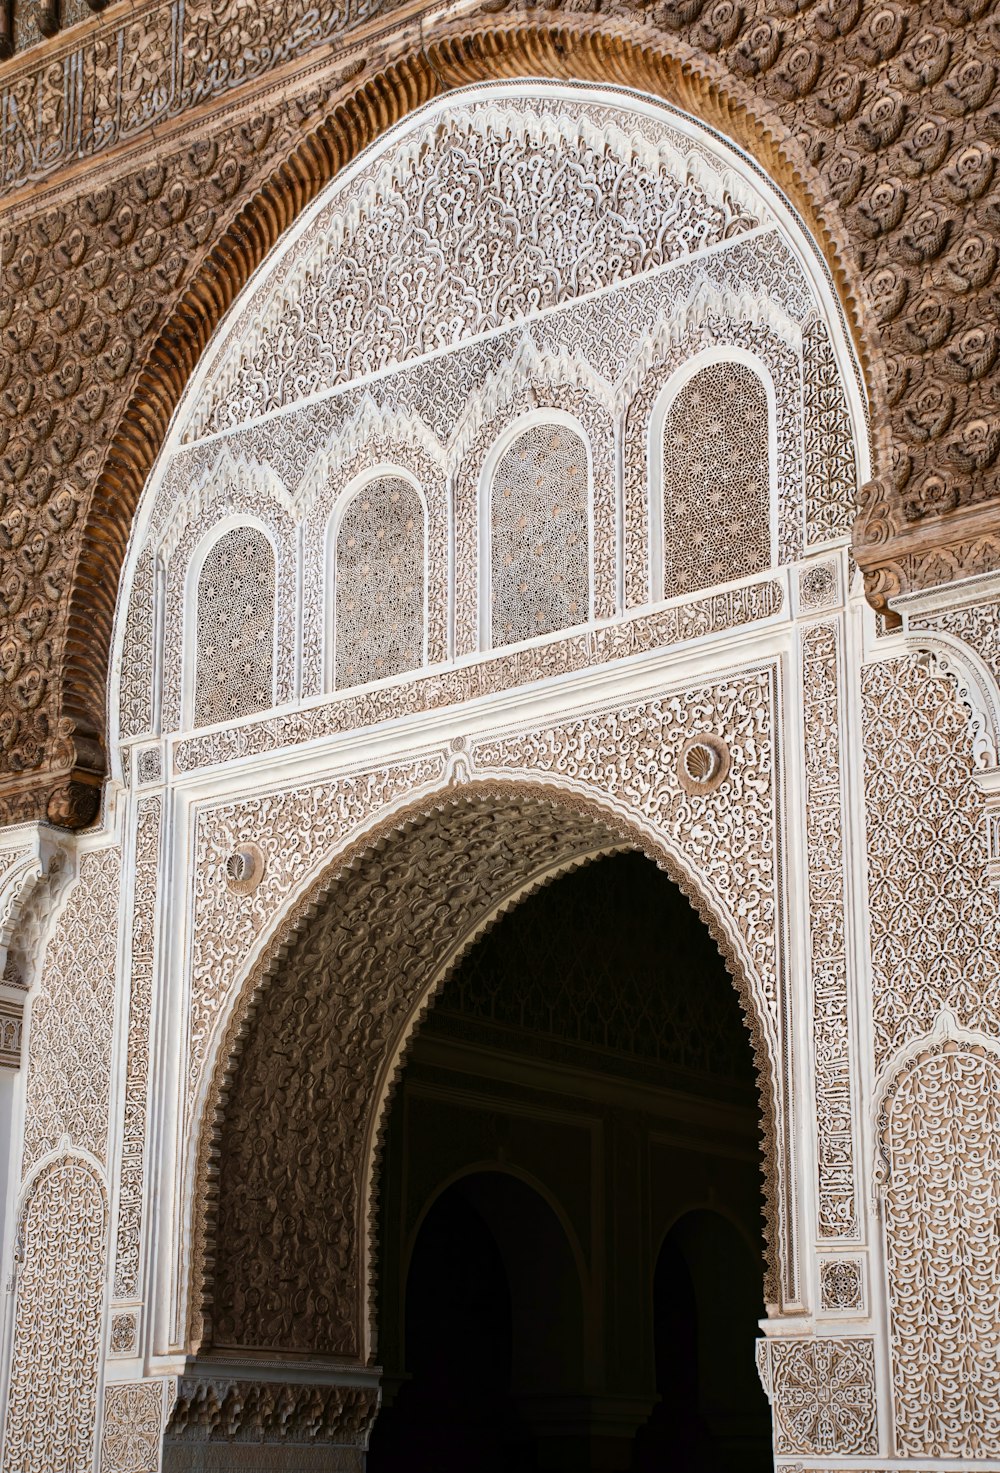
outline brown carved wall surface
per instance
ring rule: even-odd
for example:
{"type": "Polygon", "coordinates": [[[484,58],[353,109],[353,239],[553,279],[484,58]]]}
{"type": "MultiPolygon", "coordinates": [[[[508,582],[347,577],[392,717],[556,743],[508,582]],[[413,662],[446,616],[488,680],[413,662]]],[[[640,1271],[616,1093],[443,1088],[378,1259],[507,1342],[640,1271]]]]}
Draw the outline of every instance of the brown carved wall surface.
{"type": "Polygon", "coordinates": [[[102,772],[103,687],[115,584],[132,510],[172,407],[212,325],[283,227],[329,175],[395,117],[443,87],[485,76],[545,73],[627,81],[674,99],[745,142],[802,208],[829,256],[866,359],[879,449],[879,479],[866,491],[857,551],[880,598],[902,583],[940,580],[995,562],[991,519],[1000,436],[995,411],[997,215],[994,151],[1000,28],[990,0],[937,0],[917,8],[896,3],[672,0],[636,19],[629,6],[540,17],[513,6],[416,25],[351,9],[171,1],[95,19],[10,63],[1,72],[0,185],[9,199],[0,230],[6,268],[0,290],[0,478],[6,498],[0,514],[0,749],[3,813],[81,823],[94,813],[92,775],[102,772]],[[275,179],[256,207],[253,194],[272,168],[275,179]],[[248,207],[240,231],[224,234],[239,207],[248,207]],[[275,68],[285,67],[280,89],[264,95],[275,68]],[[164,130],[150,153],[150,127],[164,130]]]}
{"type": "Polygon", "coordinates": [[[1000,956],[1000,902],[987,876],[987,833],[983,802],[972,780],[972,762],[965,715],[948,680],[930,677],[913,658],[869,666],[863,673],[865,768],[875,1060],[880,1069],[901,1046],[929,1031],[942,1007],[950,1009],[962,1025],[1000,1038],[1000,1012],[995,994],[1000,956]]]}

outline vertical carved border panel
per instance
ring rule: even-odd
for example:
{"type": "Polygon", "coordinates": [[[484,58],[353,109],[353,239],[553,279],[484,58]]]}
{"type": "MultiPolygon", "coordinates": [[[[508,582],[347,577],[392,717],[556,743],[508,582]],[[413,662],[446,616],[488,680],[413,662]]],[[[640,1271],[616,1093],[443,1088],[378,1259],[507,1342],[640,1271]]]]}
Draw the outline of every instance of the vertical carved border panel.
{"type": "Polygon", "coordinates": [[[39,989],[31,1004],[28,1038],[28,1061],[22,1178],[68,1134],[74,1145],[88,1152],[105,1167],[107,1161],[121,863],[119,850],[108,849],[82,855],[79,878],[47,948],[39,989]]]}
{"type": "Polygon", "coordinates": [[[107,1232],[106,1188],[96,1169],[81,1157],[65,1156],[43,1167],[29,1192],[20,1223],[20,1269],[17,1277],[16,1314],[5,1435],[3,1473],[93,1473],[107,1232]]]}
{"type": "Polygon", "coordinates": [[[1000,1240],[996,1226],[1000,1192],[1000,1058],[979,1046],[949,1040],[935,1044],[905,1064],[889,1087],[879,1119],[882,1166],[885,1173],[884,1209],[897,1452],[905,1456],[976,1459],[1000,1456],[1000,1362],[996,1353],[1000,1320],[1000,1240]]]}
{"type": "Polygon", "coordinates": [[[802,634],[802,665],[809,927],[809,959],[812,987],[812,1029],[815,1079],[817,1166],[817,1224],[820,1239],[859,1239],[859,1208],[852,1125],[851,1035],[846,936],[844,831],[846,819],[842,772],[841,707],[841,625],[833,619],[806,627],[802,634]]]}
{"type": "Polygon", "coordinates": [[[162,799],[155,795],[139,802],[136,828],[132,938],[124,1112],[114,1269],[114,1297],[118,1300],[135,1298],[139,1293],[148,1079],[154,960],[154,927],[162,799]]]}

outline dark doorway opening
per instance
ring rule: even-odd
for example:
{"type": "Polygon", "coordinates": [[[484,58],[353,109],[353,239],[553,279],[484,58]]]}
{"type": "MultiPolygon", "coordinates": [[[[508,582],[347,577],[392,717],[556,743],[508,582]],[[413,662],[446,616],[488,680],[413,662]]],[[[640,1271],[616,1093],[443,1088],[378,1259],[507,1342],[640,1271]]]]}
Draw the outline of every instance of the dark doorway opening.
{"type": "Polygon", "coordinates": [[[622,1473],[761,1473],[771,1466],[769,1414],[753,1363],[757,1319],[763,1314],[757,1102],[750,1047],[731,981],[703,924],[671,881],[642,855],[622,852],[565,876],[523,901],[474,946],[445,987],[414,1043],[389,1119],[382,1170],[379,1329],[385,1400],[368,1453],[371,1473],[618,1470],[622,1473]]]}

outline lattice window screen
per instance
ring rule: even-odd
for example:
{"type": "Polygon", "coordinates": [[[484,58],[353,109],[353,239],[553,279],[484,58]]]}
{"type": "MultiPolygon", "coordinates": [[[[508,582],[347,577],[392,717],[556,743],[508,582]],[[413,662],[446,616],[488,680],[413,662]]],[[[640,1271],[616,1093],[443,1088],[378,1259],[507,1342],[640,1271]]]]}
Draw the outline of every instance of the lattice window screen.
{"type": "Polygon", "coordinates": [[[665,597],[700,589],[765,570],[771,565],[767,396],[760,378],[746,364],[723,362],[704,367],[679,391],[665,418],[663,434],[663,548],[665,597]]]}
{"type": "Polygon", "coordinates": [[[585,622],[590,612],[589,581],[588,476],[586,447],[578,434],[564,425],[538,424],[521,434],[502,458],[492,481],[491,509],[492,646],[509,644],[585,622]]]}
{"type": "Polygon", "coordinates": [[[273,551],[267,538],[254,528],[239,527],[223,535],[210,550],[202,569],[198,587],[195,725],[204,725],[244,716],[273,706],[274,627],[275,617],[275,569],[273,551]]]}
{"type": "Polygon", "coordinates": [[[383,476],[372,481],[356,494],[345,513],[337,535],[335,563],[335,680],[338,688],[354,686],[418,668],[423,662],[424,628],[424,513],[417,491],[402,477],[383,476]]]}

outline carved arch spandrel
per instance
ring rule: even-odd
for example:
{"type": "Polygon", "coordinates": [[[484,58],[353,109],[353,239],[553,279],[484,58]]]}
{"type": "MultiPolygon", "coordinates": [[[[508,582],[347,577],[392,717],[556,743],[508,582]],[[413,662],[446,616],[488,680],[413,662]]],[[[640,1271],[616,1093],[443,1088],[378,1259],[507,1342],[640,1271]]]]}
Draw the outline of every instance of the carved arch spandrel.
{"type": "MultiPolygon", "coordinates": [[[[334,937],[339,912],[346,923],[340,948],[359,986],[336,1001],[341,1026],[337,1055],[326,1064],[316,1057],[307,1082],[312,1109],[338,1068],[337,1129],[354,1143],[354,1161],[341,1159],[336,1183],[324,1182],[325,1199],[348,1205],[330,1264],[343,1283],[342,1302],[332,1320],[326,1303],[327,1352],[358,1356],[368,1338],[369,1268],[362,1260],[375,1211],[371,1187],[378,1154],[379,1116],[418,1018],[463,951],[524,890],[609,848],[638,847],[669,873],[702,915],[732,972],[751,1031],[761,1092],[768,1223],[768,1298],[777,1298],[780,1248],[775,1230],[779,1168],[775,1151],[776,1107],[771,1030],[753,1000],[731,931],[697,880],[642,823],[627,823],[604,802],[566,793],[543,783],[508,782],[465,785],[422,800],[407,818],[398,813],[333,862],[322,882],[313,885],[245,985],[218,1054],[200,1135],[193,1274],[189,1301],[191,1341],[198,1344],[205,1329],[217,1345],[259,1341],[245,1288],[225,1282],[205,1285],[205,1262],[230,1265],[240,1257],[227,1231],[262,1194],[252,1177],[259,1150],[231,1167],[242,1196],[235,1215],[226,1204],[227,1144],[241,1132],[226,1133],[231,1110],[239,1119],[241,1076],[255,1061],[255,1019],[271,1020],[282,998],[280,974],[303,961],[302,975],[321,976],[328,994],[331,940],[319,937],[324,926],[334,937]],[[377,986],[386,973],[384,954],[367,973],[372,958],[349,921],[351,905],[359,916],[368,914],[377,903],[384,935],[406,933],[405,957],[397,940],[395,964],[406,985],[377,986]],[[470,849],[469,831],[447,843],[448,825],[476,824],[488,835],[481,874],[455,876],[455,843],[470,849]],[[349,1050],[358,1036],[378,1043],[365,1069],[349,1050]],[[424,890],[415,897],[405,884],[416,856],[424,890]],[[502,823],[507,822],[508,866],[496,862],[502,823]],[[419,925],[405,909],[423,905],[419,925]]],[[[287,1118],[289,1090],[299,1087],[290,1075],[277,1085],[282,1122],[287,1118]]],[[[255,1129],[277,1097],[251,1100],[255,1129]]],[[[277,1057],[273,1041],[261,1043],[256,1063],[277,1057]]],[[[284,1328],[293,1345],[302,1325],[286,1315],[284,1328]]],[[[286,981],[283,1006],[288,1009],[300,995],[286,981]]],[[[282,1253],[288,1274],[288,1225],[282,1227],[282,1253]]],[[[265,1319],[273,1327],[275,1307],[267,1305],[265,1319]]],[[[251,1299],[262,1285],[251,1283],[251,1299]]]]}
{"type": "MultiPolygon", "coordinates": [[[[391,125],[448,87],[505,77],[540,76],[622,82],[657,96],[703,119],[748,152],[789,197],[826,256],[861,355],[866,380],[881,391],[885,377],[874,319],[841,222],[816,174],[770,107],[763,112],[752,90],[678,42],[642,30],[566,16],[557,23],[539,24],[463,20],[449,24],[363,83],[346,85],[322,123],[283,161],[216,242],[157,337],[112,441],[90,507],[69,611],[63,715],[82,732],[104,735],[105,697],[115,596],[128,536],[142,487],[164,440],[173,412],[216,326],[279,237],[332,177],[391,125]]],[[[883,471],[888,440],[887,408],[876,404],[876,446],[883,471]]]]}

